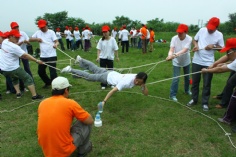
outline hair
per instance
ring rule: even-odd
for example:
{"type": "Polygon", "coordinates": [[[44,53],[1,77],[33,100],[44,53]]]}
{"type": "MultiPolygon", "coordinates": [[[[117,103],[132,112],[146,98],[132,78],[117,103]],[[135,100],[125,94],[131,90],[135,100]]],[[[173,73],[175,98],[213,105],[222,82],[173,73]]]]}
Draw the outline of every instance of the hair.
{"type": "Polygon", "coordinates": [[[144,72],[140,72],[136,75],[136,79],[142,79],[145,84],[148,77],[146,73],[144,72]]]}
{"type": "Polygon", "coordinates": [[[236,48],[231,48],[231,51],[232,49],[235,53],[236,52],[236,48]]]}
{"type": "Polygon", "coordinates": [[[52,90],[52,96],[61,95],[63,95],[64,94],[66,89],[69,91],[69,87],[62,89],[59,90],[55,89],[52,90]]]}

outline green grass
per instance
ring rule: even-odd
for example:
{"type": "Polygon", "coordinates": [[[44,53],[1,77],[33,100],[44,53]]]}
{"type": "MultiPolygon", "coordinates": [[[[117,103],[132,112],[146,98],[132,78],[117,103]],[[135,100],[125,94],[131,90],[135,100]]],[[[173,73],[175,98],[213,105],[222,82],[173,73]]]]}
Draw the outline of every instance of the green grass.
{"type": "MultiPolygon", "coordinates": [[[[183,78],[180,78],[179,89],[177,97],[180,103],[175,103],[168,100],[170,86],[171,80],[149,85],[148,86],[150,96],[143,96],[139,87],[119,92],[112,96],[107,103],[102,114],[103,126],[99,128],[93,127],[91,138],[93,145],[93,151],[87,156],[96,157],[141,157],[145,156],[150,157],[173,157],[180,156],[187,157],[191,156],[196,157],[202,156],[227,157],[231,157],[236,156],[236,150],[230,143],[227,137],[216,122],[186,108],[185,104],[191,99],[190,96],[184,94],[183,83],[183,78]]],[[[37,126],[37,114],[38,102],[32,103],[30,93],[27,91],[21,99],[16,99],[15,95],[5,95],[5,80],[1,75],[0,87],[3,99],[0,103],[0,111],[9,111],[18,107],[22,107],[11,112],[6,112],[0,113],[1,123],[1,150],[0,157],[39,157],[43,156],[42,151],[37,142],[37,136],[36,132],[37,126]]],[[[58,71],[58,75],[67,77],[73,86],[70,91],[70,98],[75,99],[94,117],[97,111],[97,103],[102,100],[110,89],[104,91],[100,90],[100,83],[94,82],[89,82],[82,79],[74,79],[70,74],[60,74],[58,71]]],[[[115,62],[115,68],[127,68],[161,61],[165,59],[169,48],[169,44],[159,44],[155,43],[155,48],[154,52],[143,55],[140,49],[130,48],[129,54],[123,54],[119,53],[120,62],[115,62]]],[[[157,65],[157,67],[149,74],[148,83],[172,77],[172,62],[164,62],[157,65]]],[[[229,73],[217,74],[213,76],[211,95],[215,95],[221,92],[224,86],[229,73]]],[[[42,89],[43,83],[37,75],[37,65],[31,61],[31,69],[33,73],[38,93],[42,94],[49,98],[50,94],[50,89],[42,89]]],[[[210,111],[204,113],[216,120],[219,117],[223,116],[225,110],[220,110],[213,108],[219,101],[210,98],[210,111]]],[[[74,52],[66,51],[70,56],[74,57],[78,54],[87,59],[95,63],[96,57],[95,43],[90,53],[79,51],[74,52]]],[[[174,34],[170,33],[156,33],[157,38],[161,38],[169,41],[174,34]]],[[[149,66],[131,70],[134,73],[149,70],[152,66],[149,66]]],[[[61,69],[69,64],[69,61],[59,62],[57,67],[61,69]]],[[[68,57],[58,51],[58,60],[63,60],[68,59],[68,57]]],[[[199,101],[199,104],[191,108],[197,111],[203,112],[199,101]]],[[[227,132],[231,132],[229,126],[221,124],[227,132]]],[[[236,136],[234,133],[231,137],[234,144],[236,144],[236,136]]],[[[220,58],[222,54],[216,53],[216,59],[220,58]]],[[[34,48],[38,46],[35,42],[34,48]]],[[[201,84],[200,90],[203,88],[201,84]]],[[[128,72],[127,69],[124,73],[128,72]]]]}

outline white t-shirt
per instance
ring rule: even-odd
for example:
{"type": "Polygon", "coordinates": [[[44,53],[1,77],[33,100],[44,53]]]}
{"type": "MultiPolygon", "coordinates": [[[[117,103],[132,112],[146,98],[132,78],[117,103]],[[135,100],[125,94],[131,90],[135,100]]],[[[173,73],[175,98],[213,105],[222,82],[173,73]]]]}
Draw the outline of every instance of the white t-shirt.
{"type": "Polygon", "coordinates": [[[68,31],[68,37],[69,41],[70,41],[74,40],[73,33],[72,35],[71,31],[68,31]]]}
{"type": "Polygon", "coordinates": [[[74,36],[76,40],[77,41],[81,39],[80,35],[80,31],[78,30],[76,31],[75,29],[73,33],[74,33],[74,36]]]}
{"type": "Polygon", "coordinates": [[[61,36],[61,32],[56,32],[56,35],[57,39],[61,39],[62,37],[61,36]]]}
{"type": "Polygon", "coordinates": [[[11,42],[7,39],[5,39],[2,43],[2,45],[0,53],[0,69],[4,71],[12,71],[17,69],[18,67],[19,69],[19,57],[20,57],[25,53],[24,50],[21,49],[21,47],[11,42]]]}
{"type": "Polygon", "coordinates": [[[180,40],[180,39],[177,34],[176,36],[174,36],[171,40],[170,47],[174,47],[174,54],[180,51],[185,48],[189,49],[188,50],[186,53],[181,55],[176,58],[173,59],[172,62],[174,66],[180,67],[184,67],[190,64],[191,60],[190,59],[190,52],[192,40],[192,39],[193,38],[188,35],[187,34],[184,40],[180,40]]]}
{"type": "Polygon", "coordinates": [[[38,38],[42,39],[43,42],[40,42],[40,57],[44,58],[53,57],[57,56],[56,51],[56,50],[54,47],[53,49],[54,41],[58,39],[57,38],[54,31],[53,31],[49,29],[48,28],[47,32],[43,32],[40,30],[39,30],[31,36],[33,37],[31,38],[38,38]]]}
{"type": "Polygon", "coordinates": [[[207,50],[203,49],[208,45],[211,44],[218,45],[222,47],[224,47],[224,45],[223,34],[217,30],[214,33],[210,34],[209,35],[208,31],[206,27],[202,28],[197,32],[197,33],[194,38],[194,40],[198,41],[198,43],[199,51],[196,51],[194,54],[193,60],[192,62],[196,64],[198,64],[204,66],[209,66],[214,63],[215,60],[214,55],[215,50],[207,50]]]}
{"type": "Polygon", "coordinates": [[[148,29],[147,30],[147,34],[146,39],[150,39],[150,33],[148,29]]]}
{"type": "Polygon", "coordinates": [[[66,39],[69,39],[69,35],[70,37],[69,33],[72,33],[68,30],[64,30],[64,34],[66,35],[66,39]]]}
{"type": "Polygon", "coordinates": [[[120,34],[121,41],[128,41],[128,36],[131,34],[125,29],[123,29],[120,34]]]}
{"type": "Polygon", "coordinates": [[[117,33],[118,32],[113,29],[111,35],[113,38],[116,38],[117,33]]]}
{"type": "Polygon", "coordinates": [[[137,36],[136,37],[137,31],[135,28],[133,31],[132,29],[133,34],[132,35],[133,38],[136,38],[137,36]]]}
{"type": "Polygon", "coordinates": [[[227,67],[231,70],[236,71],[236,58],[234,61],[227,65],[227,67]]]}
{"type": "MultiPolygon", "coordinates": [[[[20,38],[18,42],[19,43],[26,40],[27,41],[29,41],[29,37],[28,36],[25,32],[21,31],[20,32],[21,35],[20,38]]],[[[22,43],[20,46],[22,50],[24,50],[27,54],[28,52],[27,47],[27,43],[22,43]]]]}
{"type": "Polygon", "coordinates": [[[98,43],[96,48],[101,51],[100,52],[99,58],[105,59],[114,60],[114,56],[115,50],[116,52],[118,50],[118,46],[115,39],[112,37],[111,36],[109,40],[104,40],[100,39],[98,43]]]}
{"type": "Polygon", "coordinates": [[[136,76],[136,74],[121,74],[115,71],[113,71],[109,73],[107,79],[108,84],[115,86],[116,86],[119,91],[121,91],[121,90],[126,88],[130,88],[134,87],[134,80],[136,76]]]}
{"type": "Polygon", "coordinates": [[[90,31],[87,29],[85,29],[82,33],[83,39],[86,40],[84,39],[89,40],[90,38],[90,31]]]}

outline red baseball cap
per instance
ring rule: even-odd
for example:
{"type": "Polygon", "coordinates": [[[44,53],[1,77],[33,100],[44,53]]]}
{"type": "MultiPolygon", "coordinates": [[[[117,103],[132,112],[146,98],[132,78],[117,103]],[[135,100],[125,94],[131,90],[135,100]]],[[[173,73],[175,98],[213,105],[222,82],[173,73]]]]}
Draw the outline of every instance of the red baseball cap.
{"type": "Polygon", "coordinates": [[[110,29],[108,25],[104,25],[103,27],[102,25],[102,32],[106,32],[111,30],[110,29]]]}
{"type": "Polygon", "coordinates": [[[56,31],[60,31],[60,28],[56,28],[56,31]]]}
{"type": "Polygon", "coordinates": [[[66,26],[65,25],[65,29],[68,29],[70,27],[66,26]]]}
{"type": "Polygon", "coordinates": [[[226,45],[222,50],[221,48],[220,52],[225,52],[231,49],[232,48],[236,48],[236,38],[230,38],[226,40],[226,45]]]}
{"type": "Polygon", "coordinates": [[[77,27],[75,27],[75,30],[79,30],[79,28],[77,27]]]}
{"type": "Polygon", "coordinates": [[[47,22],[45,20],[41,19],[38,21],[38,27],[41,28],[45,27],[47,24],[47,22]]]}
{"type": "Polygon", "coordinates": [[[126,29],[126,25],[123,25],[123,29],[126,29]]]}
{"type": "Polygon", "coordinates": [[[0,31],[0,37],[4,37],[4,33],[0,31]]]}
{"type": "Polygon", "coordinates": [[[19,27],[18,23],[16,22],[11,22],[10,27],[11,25],[11,29],[16,28],[14,27],[19,27]]]}
{"type": "Polygon", "coordinates": [[[7,32],[4,32],[3,34],[4,36],[2,37],[7,38],[8,38],[9,34],[8,30],[7,32]]]}
{"type": "Polygon", "coordinates": [[[183,32],[187,33],[188,31],[188,26],[184,24],[179,24],[179,25],[176,31],[178,33],[185,33],[183,32]]]}
{"type": "Polygon", "coordinates": [[[207,27],[206,25],[207,29],[212,30],[217,30],[215,29],[219,26],[220,22],[219,18],[215,17],[212,17],[208,22],[207,27]]]}
{"type": "Polygon", "coordinates": [[[18,37],[18,39],[21,35],[19,31],[17,30],[13,30],[15,29],[11,30],[9,33],[9,37],[10,36],[18,37]]]}

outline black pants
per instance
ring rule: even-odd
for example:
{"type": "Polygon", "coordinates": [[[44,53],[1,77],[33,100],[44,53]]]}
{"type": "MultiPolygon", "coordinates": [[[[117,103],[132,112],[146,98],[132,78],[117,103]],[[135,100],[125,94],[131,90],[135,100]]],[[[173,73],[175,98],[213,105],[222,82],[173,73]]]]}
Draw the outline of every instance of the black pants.
{"type": "Polygon", "coordinates": [[[39,64],[38,67],[38,74],[43,81],[46,85],[51,85],[52,80],[57,77],[57,74],[56,69],[52,68],[53,67],[57,67],[56,66],[57,57],[51,57],[47,58],[40,58],[41,61],[45,62],[49,62],[56,61],[52,63],[45,63],[47,64],[51,66],[53,66],[51,67],[49,67],[50,75],[50,79],[46,73],[46,70],[47,66],[43,64],[39,64]]]}
{"type": "Polygon", "coordinates": [[[124,47],[126,47],[126,52],[130,51],[129,50],[129,41],[122,41],[122,53],[124,53],[124,47]]]}
{"type": "Polygon", "coordinates": [[[65,50],[63,41],[61,40],[63,39],[58,39],[58,41],[62,50],[64,51],[65,50]]]}
{"type": "Polygon", "coordinates": [[[71,47],[71,43],[69,39],[66,39],[67,49],[69,50],[71,47]]]}
{"type": "Polygon", "coordinates": [[[76,46],[76,50],[78,48],[79,49],[81,45],[81,49],[83,49],[83,45],[81,40],[77,40],[75,44],[76,46]]]}
{"type": "Polygon", "coordinates": [[[236,121],[236,89],[233,94],[232,93],[231,98],[227,109],[224,115],[223,119],[227,121],[227,122],[231,122],[236,121]]]}
{"type": "MultiPolygon", "coordinates": [[[[100,58],[100,67],[107,68],[110,70],[113,70],[114,64],[113,60],[104,59],[100,58]]],[[[107,84],[105,84],[101,83],[101,87],[107,87],[107,84]]]]}
{"type": "MultiPolygon", "coordinates": [[[[202,105],[208,105],[208,103],[210,96],[211,87],[211,83],[213,76],[213,74],[212,73],[208,73],[200,74],[202,73],[192,74],[192,98],[195,103],[199,102],[198,101],[199,93],[199,88],[201,77],[202,74],[203,76],[203,81],[202,98],[202,105]]],[[[206,68],[209,66],[204,66],[193,63],[192,64],[192,73],[201,71],[202,68],[206,68]]]]}
{"type": "Polygon", "coordinates": [[[229,103],[231,96],[233,92],[233,90],[236,86],[236,72],[234,71],[233,70],[230,74],[230,75],[224,88],[222,95],[222,97],[220,105],[223,107],[227,107],[229,103]]]}

